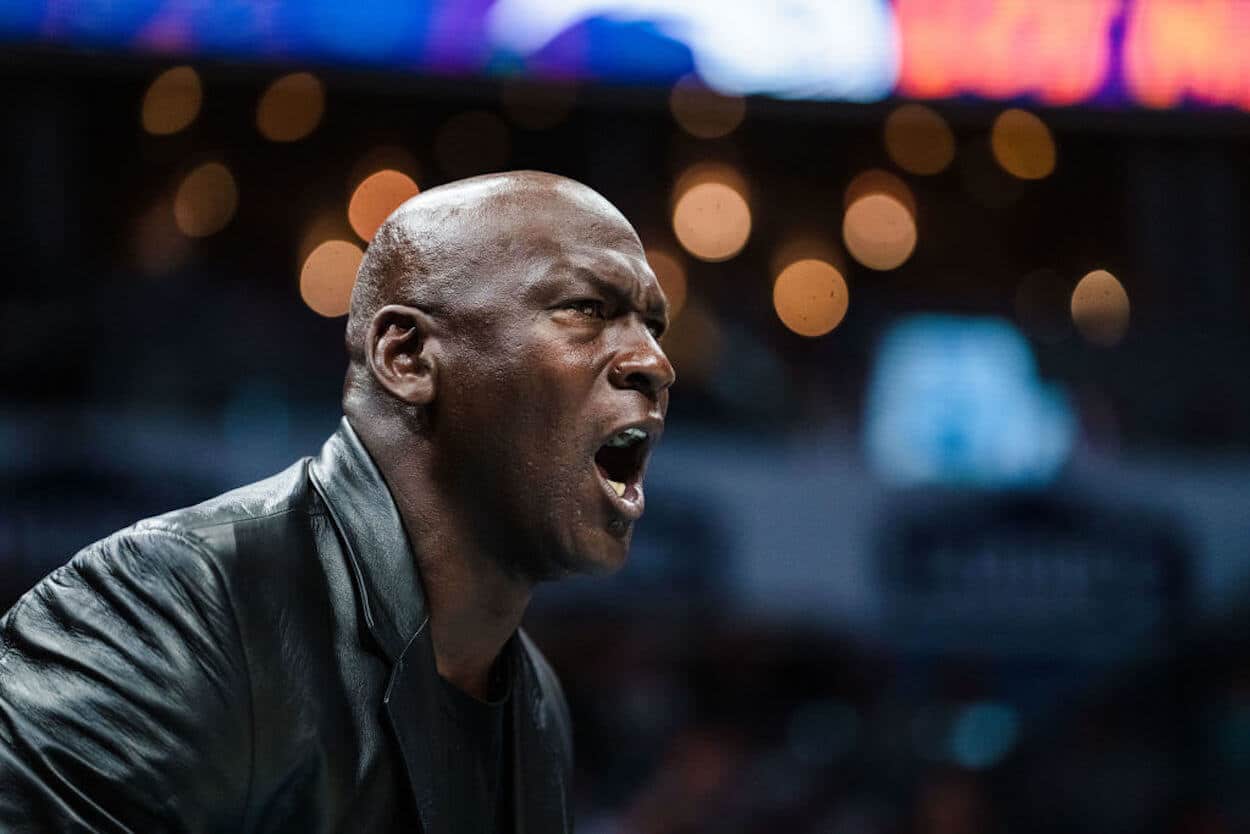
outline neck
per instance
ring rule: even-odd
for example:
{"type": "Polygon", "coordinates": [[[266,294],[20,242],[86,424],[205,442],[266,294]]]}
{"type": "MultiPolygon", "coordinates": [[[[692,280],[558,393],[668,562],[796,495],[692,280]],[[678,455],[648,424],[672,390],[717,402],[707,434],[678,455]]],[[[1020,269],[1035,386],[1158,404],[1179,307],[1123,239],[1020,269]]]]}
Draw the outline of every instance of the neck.
{"type": "MultiPolygon", "coordinates": [[[[532,592],[531,584],[507,575],[491,559],[464,547],[464,543],[448,536],[414,548],[427,599],[436,664],[440,675],[463,691],[481,700],[487,700],[490,673],[504,646],[519,626],[532,592]]],[[[410,538],[416,539],[410,526],[410,538]]]]}
{"type": "Polygon", "coordinates": [[[438,673],[457,688],[481,700],[487,700],[491,670],[505,645],[518,628],[532,594],[533,582],[511,574],[474,537],[465,513],[456,508],[429,475],[428,467],[420,465],[421,455],[413,455],[411,437],[405,444],[390,444],[377,434],[356,431],[371,453],[389,487],[407,531],[425,594],[438,673]]]}

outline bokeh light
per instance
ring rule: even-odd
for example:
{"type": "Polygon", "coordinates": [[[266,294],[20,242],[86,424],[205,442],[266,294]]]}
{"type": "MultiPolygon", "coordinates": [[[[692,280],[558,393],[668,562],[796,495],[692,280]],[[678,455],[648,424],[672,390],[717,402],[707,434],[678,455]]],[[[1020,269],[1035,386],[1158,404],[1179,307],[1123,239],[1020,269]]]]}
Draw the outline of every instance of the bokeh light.
{"type": "Polygon", "coordinates": [[[504,82],[500,95],[500,106],[510,121],[525,130],[537,131],[552,128],[567,119],[576,100],[577,87],[569,82],[539,85],[519,78],[511,78],[504,82]]]}
{"type": "Polygon", "coordinates": [[[884,128],[884,142],[888,154],[899,167],[913,174],[930,175],[939,173],[949,166],[955,155],[955,142],[953,133],[947,123],[937,112],[926,106],[912,103],[900,106],[887,117],[884,128]]]}
{"type": "Polygon", "coordinates": [[[747,109],[744,97],[721,94],[709,89],[695,75],[686,75],[672,87],[669,100],[670,109],[675,120],[688,133],[696,137],[708,139],[722,137],[734,131],[742,122],[747,109]]]}
{"type": "Polygon", "coordinates": [[[678,256],[666,250],[658,248],[646,248],[646,259],[654,272],[669,303],[668,313],[670,322],[676,319],[684,307],[687,294],[687,276],[685,268],[678,256]]]}
{"type": "Polygon", "coordinates": [[[219,231],[229,224],[237,209],[238,193],[234,177],[226,166],[218,162],[208,162],[197,167],[183,179],[176,193],[173,206],[175,222],[183,233],[191,237],[206,237],[219,231]]]}
{"type": "Polygon", "coordinates": [[[325,317],[344,316],[349,311],[351,294],[357,271],[363,258],[363,251],[357,244],[341,240],[329,240],[317,246],[304,261],[300,276],[300,293],[304,301],[312,310],[325,317]]]}
{"type": "Polygon", "coordinates": [[[441,170],[451,178],[460,178],[499,170],[503,168],[510,154],[510,143],[508,127],[497,115],[486,111],[469,111],[452,117],[439,128],[434,141],[434,155],[441,170]]]}
{"type": "Polygon", "coordinates": [[[773,303],[778,316],[788,329],[800,335],[808,337],[818,337],[826,334],[838,326],[846,314],[849,302],[849,291],[845,280],[839,271],[829,263],[813,259],[804,259],[789,265],[776,278],[773,289],[773,303]]]}
{"type": "Polygon", "coordinates": [[[1108,271],[1099,269],[1089,272],[1078,283],[1071,296],[1071,312],[1073,321],[1078,330],[1087,341],[1100,346],[1113,346],[1121,341],[1129,325],[1130,307],[1128,295],[1120,281],[1108,271]]]}
{"type": "Polygon", "coordinates": [[[907,184],[897,175],[881,169],[868,169],[856,175],[848,184],[844,192],[843,207],[848,208],[863,197],[873,194],[884,194],[890,196],[906,208],[914,219],[916,212],[916,202],[914,194],[907,184]]]}
{"type": "Polygon", "coordinates": [[[1056,146],[1050,131],[1040,118],[1024,110],[1013,108],[1003,112],[995,119],[991,132],[991,146],[995,159],[1004,170],[1021,179],[1032,180],[1042,179],[1052,173],[1056,164],[1056,146]]]}
{"type": "Polygon", "coordinates": [[[750,210],[743,194],[725,182],[708,181],[691,186],[678,199],[673,211],[673,229],[681,245],[694,256],[706,261],[717,262],[731,258],[740,252],[749,238],[752,221],[750,210]]]}
{"type": "Polygon", "coordinates": [[[141,123],[144,130],[154,135],[166,135],[178,132],[189,126],[199,114],[202,103],[202,86],[198,73],[189,66],[179,66],[167,70],[156,77],[146,91],[141,105],[141,123]]]}
{"type": "Polygon", "coordinates": [[[962,767],[974,770],[989,768],[999,763],[1009,754],[1017,740],[1019,732],[1019,719],[1016,710],[1007,704],[987,701],[968,704],[954,716],[948,741],[948,754],[951,760],[962,767]]]}
{"type": "Polygon", "coordinates": [[[891,270],[903,264],[913,252],[917,241],[917,231],[913,216],[906,206],[893,196],[882,193],[871,193],[853,202],[846,210],[843,221],[843,236],[847,249],[855,260],[867,267],[880,271],[891,270]]]}
{"type": "Polygon", "coordinates": [[[323,84],[314,76],[306,71],[282,76],[270,84],[261,95],[257,108],[257,128],[264,137],[274,142],[292,142],[306,137],[318,126],[324,113],[325,99],[323,84]]]}
{"type": "Polygon", "coordinates": [[[418,193],[418,186],[412,178],[399,171],[388,169],[370,174],[355,189],[349,202],[348,217],[353,230],[366,242],[370,241],[383,221],[405,201],[418,193]]]}

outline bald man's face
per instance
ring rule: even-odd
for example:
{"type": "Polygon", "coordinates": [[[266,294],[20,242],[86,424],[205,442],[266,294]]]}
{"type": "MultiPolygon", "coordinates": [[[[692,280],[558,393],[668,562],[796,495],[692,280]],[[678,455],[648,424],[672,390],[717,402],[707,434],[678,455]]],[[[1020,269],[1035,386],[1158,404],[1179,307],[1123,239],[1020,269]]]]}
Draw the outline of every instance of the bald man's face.
{"type": "Polygon", "coordinates": [[[476,248],[482,272],[467,282],[448,315],[451,335],[444,346],[432,418],[441,478],[456,490],[488,552],[500,554],[514,570],[534,580],[575,573],[607,573],[624,562],[635,522],[643,513],[643,480],[650,451],[662,431],[674,372],[658,341],[667,323],[666,301],[633,233],[615,217],[592,214],[577,206],[547,207],[512,221],[505,245],[499,245],[497,230],[465,245],[476,248]]]}

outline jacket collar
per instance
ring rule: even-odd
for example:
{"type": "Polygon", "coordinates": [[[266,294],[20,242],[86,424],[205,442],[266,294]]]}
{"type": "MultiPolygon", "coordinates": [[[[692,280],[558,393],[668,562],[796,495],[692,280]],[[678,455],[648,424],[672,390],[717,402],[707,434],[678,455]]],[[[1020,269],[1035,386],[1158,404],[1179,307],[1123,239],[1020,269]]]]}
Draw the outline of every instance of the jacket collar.
{"type": "Polygon", "coordinates": [[[392,664],[400,659],[427,619],[427,608],[415,561],[399,514],[385,481],[347,419],[343,418],[336,433],[330,437],[311,466],[311,476],[346,546],[348,560],[361,594],[363,616],[368,629],[392,664]]]}

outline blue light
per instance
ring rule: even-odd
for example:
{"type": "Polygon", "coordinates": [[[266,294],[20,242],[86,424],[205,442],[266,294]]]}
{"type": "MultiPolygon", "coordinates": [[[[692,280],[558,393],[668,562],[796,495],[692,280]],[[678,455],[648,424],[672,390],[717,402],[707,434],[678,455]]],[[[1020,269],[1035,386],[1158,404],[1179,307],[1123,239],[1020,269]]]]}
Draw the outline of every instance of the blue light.
{"type": "Polygon", "coordinates": [[[998,488],[1042,485],[1054,479],[1071,451],[1076,425],[1066,396],[1055,386],[1040,380],[1028,342],[1012,324],[996,318],[969,318],[929,314],[911,317],[892,327],[880,345],[866,400],[865,434],[869,463],[884,480],[899,485],[944,484],[998,488]]]}
{"type": "Polygon", "coordinates": [[[984,769],[999,763],[1010,751],[1016,742],[1018,734],[1018,719],[1015,711],[1007,705],[990,702],[977,702],[966,707],[955,717],[948,743],[948,752],[953,762],[970,769],[984,769]]]}
{"type": "Polygon", "coordinates": [[[301,3],[281,3],[282,27],[296,43],[297,49],[333,59],[377,65],[395,61],[416,63],[424,53],[431,3],[418,0],[375,0],[365,8],[338,0],[307,0],[301,3]]]}

